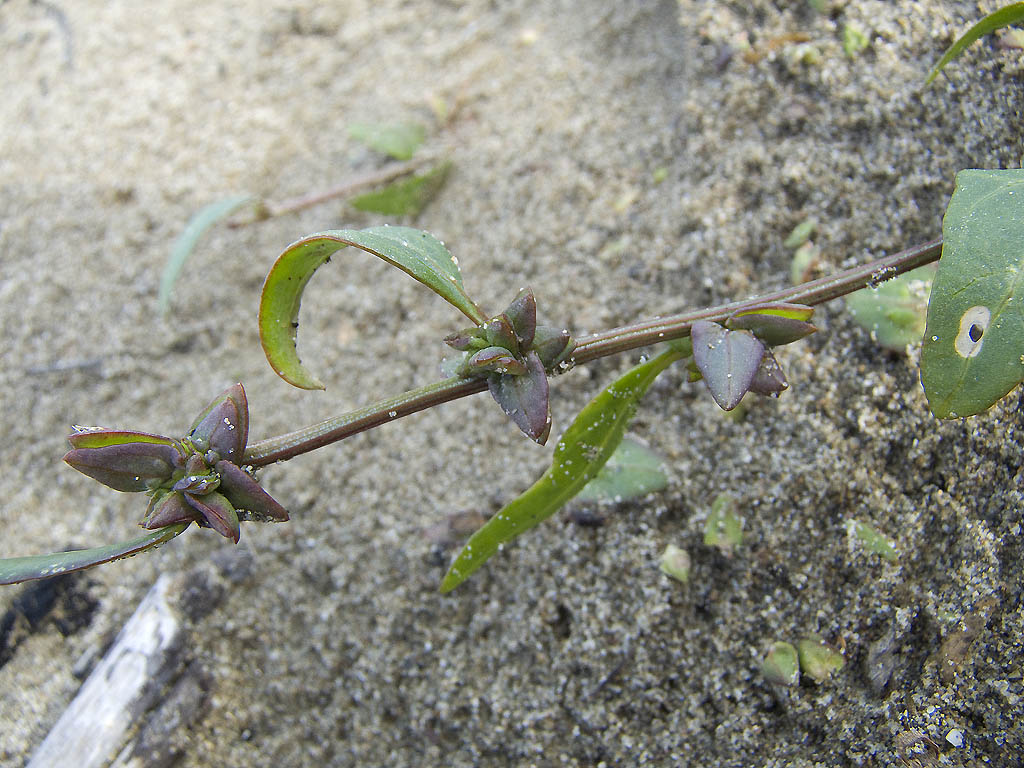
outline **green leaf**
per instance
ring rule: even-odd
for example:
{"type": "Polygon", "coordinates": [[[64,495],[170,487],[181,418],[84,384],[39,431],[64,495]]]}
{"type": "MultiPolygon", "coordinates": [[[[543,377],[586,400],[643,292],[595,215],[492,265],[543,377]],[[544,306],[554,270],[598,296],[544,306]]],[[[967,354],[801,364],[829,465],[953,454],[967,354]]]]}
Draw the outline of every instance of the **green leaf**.
{"type": "Polygon", "coordinates": [[[452,164],[450,161],[446,161],[426,172],[396,181],[380,189],[355,197],[349,203],[358,210],[386,215],[400,216],[405,215],[415,216],[433,199],[445,183],[452,164]]]}
{"type": "Polygon", "coordinates": [[[145,536],[125,542],[90,549],[7,559],[0,559],[0,584],[13,584],[33,580],[47,578],[91,567],[134,555],[156,547],[175,537],[184,531],[188,524],[183,523],[148,532],[145,536]]]}
{"type": "Polygon", "coordinates": [[[170,438],[155,434],[129,431],[120,431],[79,427],[80,430],[67,437],[73,448],[100,448],[115,445],[121,445],[133,443],[150,443],[174,446],[177,442],[170,438]]]}
{"type": "Polygon", "coordinates": [[[848,24],[843,28],[842,35],[842,41],[844,53],[849,57],[854,57],[868,47],[870,40],[867,34],[858,26],[852,24],[848,24]]]}
{"type": "Polygon", "coordinates": [[[846,306],[856,323],[871,333],[881,346],[892,351],[904,351],[908,344],[919,342],[925,330],[926,311],[931,284],[935,271],[935,265],[927,265],[871,288],[864,289],[851,294],[846,300],[846,306]]]}
{"type": "Polygon", "coordinates": [[[478,569],[506,542],[550,517],[593,479],[618,447],[640,400],[656,377],[671,364],[684,356],[677,346],[633,368],[594,398],[577,416],[556,446],[552,465],[528,490],[505,506],[471,537],[448,571],[441,586],[442,593],[451,591],[478,569]]]}
{"type": "Polygon", "coordinates": [[[388,124],[376,124],[358,123],[350,126],[349,131],[350,136],[362,142],[376,151],[389,155],[398,160],[409,160],[425,139],[425,130],[422,125],[412,122],[399,122],[388,124]]]}
{"type": "Polygon", "coordinates": [[[457,263],[442,243],[428,233],[413,228],[384,226],[361,230],[333,230],[310,235],[290,245],[276,261],[266,279],[261,298],[259,314],[260,337],[268,362],[279,375],[294,386],[306,389],[321,389],[325,387],[300,362],[296,349],[299,307],[304,288],[317,269],[329,260],[332,254],[346,246],[352,246],[378,257],[405,272],[452,304],[477,325],[485,323],[487,318],[465,292],[457,263]]]}
{"type": "Polygon", "coordinates": [[[859,541],[864,550],[870,553],[879,555],[890,562],[898,561],[898,552],[894,542],[876,529],[868,524],[855,519],[849,519],[846,523],[847,531],[849,536],[859,541]]]}
{"type": "Polygon", "coordinates": [[[964,170],[957,174],[955,190],[943,220],[943,251],[932,288],[921,360],[922,382],[932,413],[940,418],[957,418],[977,414],[989,408],[1024,379],[1024,188],[1024,169],[1006,170],[964,170]]]}
{"type": "Polygon", "coordinates": [[[664,470],[662,458],[645,446],[633,440],[626,438],[620,444],[596,476],[577,494],[577,498],[585,500],[612,500],[617,502],[635,498],[664,489],[669,482],[664,470]]]}
{"type": "Polygon", "coordinates": [[[963,53],[965,49],[981,37],[998,29],[1024,20],[1024,2],[1018,2],[1003,7],[986,16],[974,25],[949,47],[927,77],[925,85],[931,84],[943,68],[951,61],[963,53]]]}
{"type": "Polygon", "coordinates": [[[795,249],[806,243],[814,232],[817,226],[817,221],[813,218],[808,218],[796,225],[784,241],[783,246],[788,249],[795,249]]]}
{"type": "Polygon", "coordinates": [[[169,308],[170,299],[173,288],[187,260],[195,248],[198,241],[209,228],[219,221],[229,216],[241,208],[256,201],[252,195],[238,195],[208,204],[193,216],[175,242],[161,277],[158,295],[158,307],[161,315],[166,315],[169,308]]]}
{"type": "Polygon", "coordinates": [[[705,523],[704,532],[704,544],[718,548],[724,555],[731,555],[732,551],[742,544],[743,535],[742,531],[743,522],[736,512],[736,502],[728,493],[722,493],[717,496],[712,504],[712,508],[705,523]]]}

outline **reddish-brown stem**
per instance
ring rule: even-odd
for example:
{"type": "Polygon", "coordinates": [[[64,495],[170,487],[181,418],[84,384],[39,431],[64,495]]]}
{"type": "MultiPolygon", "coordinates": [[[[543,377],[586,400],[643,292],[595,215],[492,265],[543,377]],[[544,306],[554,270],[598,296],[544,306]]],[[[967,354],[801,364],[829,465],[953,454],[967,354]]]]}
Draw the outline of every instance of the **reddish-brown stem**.
{"type": "MultiPolygon", "coordinates": [[[[587,337],[581,341],[563,370],[607,356],[689,335],[692,323],[698,320],[722,321],[738,311],[771,302],[786,302],[810,305],[817,305],[881,282],[937,260],[941,254],[942,240],[938,239],[893,255],[817,280],[757,297],[716,307],[658,318],[614,329],[587,337]]],[[[288,434],[253,443],[246,451],[245,462],[254,468],[289,459],[410,414],[486,390],[487,382],[480,378],[469,379],[454,377],[413,390],[288,434]]]]}

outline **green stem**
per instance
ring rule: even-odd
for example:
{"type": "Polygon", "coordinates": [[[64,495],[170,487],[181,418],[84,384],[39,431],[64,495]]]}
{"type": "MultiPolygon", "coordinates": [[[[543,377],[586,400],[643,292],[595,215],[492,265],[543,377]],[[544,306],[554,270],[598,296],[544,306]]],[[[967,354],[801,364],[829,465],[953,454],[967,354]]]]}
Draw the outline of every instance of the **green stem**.
{"type": "MultiPolygon", "coordinates": [[[[698,320],[723,321],[737,311],[771,302],[788,302],[814,306],[882,282],[939,259],[943,241],[937,239],[891,256],[860,265],[831,276],[757,297],[707,309],[657,318],[593,335],[581,341],[563,370],[604,357],[669,340],[688,337],[692,323],[698,320]]],[[[246,464],[257,467],[289,459],[410,414],[487,390],[485,379],[452,377],[287,434],[250,444],[243,459],[246,464]]]]}

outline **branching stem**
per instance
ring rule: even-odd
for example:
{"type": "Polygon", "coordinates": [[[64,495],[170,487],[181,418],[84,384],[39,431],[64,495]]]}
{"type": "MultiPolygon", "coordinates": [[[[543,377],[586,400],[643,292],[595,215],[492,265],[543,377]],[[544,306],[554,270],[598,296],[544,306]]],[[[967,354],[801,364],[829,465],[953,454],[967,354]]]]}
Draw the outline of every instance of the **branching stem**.
{"type": "MultiPolygon", "coordinates": [[[[937,260],[941,254],[942,240],[937,239],[890,256],[848,269],[834,275],[757,297],[707,309],[662,317],[606,331],[581,340],[565,369],[611,355],[689,335],[692,323],[698,320],[723,321],[737,311],[769,302],[787,302],[814,306],[882,282],[937,260]]],[[[289,459],[410,414],[487,390],[487,382],[481,378],[468,379],[453,377],[396,396],[291,433],[250,444],[244,462],[256,468],[289,459]]]]}

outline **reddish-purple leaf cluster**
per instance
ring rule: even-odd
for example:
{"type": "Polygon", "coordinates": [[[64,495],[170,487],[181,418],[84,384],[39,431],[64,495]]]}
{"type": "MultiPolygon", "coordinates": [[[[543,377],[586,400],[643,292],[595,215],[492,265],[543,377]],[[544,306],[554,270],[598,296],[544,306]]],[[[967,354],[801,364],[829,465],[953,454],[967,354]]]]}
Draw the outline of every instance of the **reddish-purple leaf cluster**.
{"type": "Polygon", "coordinates": [[[735,408],[747,392],[776,396],[789,386],[785,376],[770,347],[794,342],[817,330],[808,321],[813,311],[811,307],[781,303],[774,303],[747,309],[728,318],[724,326],[714,322],[700,320],[692,323],[693,361],[697,378],[703,378],[717,404],[726,411],[735,408]]]}
{"type": "Polygon", "coordinates": [[[256,480],[241,467],[248,438],[248,402],[241,384],[236,384],[210,403],[193,423],[187,435],[179,440],[147,433],[98,429],[80,430],[68,438],[72,448],[63,458],[69,465],[115,490],[147,493],[151,498],[142,526],[150,530],[193,521],[203,527],[209,527],[237,543],[239,539],[239,511],[245,517],[281,521],[289,520],[288,512],[258,485],[256,480]]]}
{"type": "Polygon", "coordinates": [[[576,345],[568,331],[537,325],[535,297],[527,287],[521,291],[505,311],[484,324],[452,334],[444,340],[448,345],[467,354],[458,370],[460,375],[486,377],[491,395],[511,420],[528,436],[540,444],[546,443],[551,426],[547,372],[569,357],[576,345]]]}

